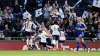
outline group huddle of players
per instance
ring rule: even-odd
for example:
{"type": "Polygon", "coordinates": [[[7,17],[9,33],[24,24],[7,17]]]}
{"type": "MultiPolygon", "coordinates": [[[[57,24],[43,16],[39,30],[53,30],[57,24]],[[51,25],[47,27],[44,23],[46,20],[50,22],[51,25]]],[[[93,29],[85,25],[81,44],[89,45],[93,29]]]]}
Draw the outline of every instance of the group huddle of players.
{"type": "Polygon", "coordinates": [[[36,33],[35,35],[34,33],[32,37],[30,32],[27,32],[27,35],[28,37],[26,41],[28,48],[28,49],[32,49],[43,50],[58,50],[58,41],[61,45],[61,49],[60,47],[61,51],[63,48],[63,41],[64,43],[66,39],[65,34],[63,30],[60,30],[59,26],[57,25],[57,21],[55,21],[53,25],[51,25],[49,30],[47,29],[43,26],[41,30],[39,30],[39,32],[37,36],[36,37],[36,33]]]}
{"type": "MultiPolygon", "coordinates": [[[[38,35],[34,34],[32,34],[33,29],[32,28],[36,29],[37,27],[34,23],[29,20],[31,19],[27,19],[25,23],[23,25],[22,31],[25,31],[27,36],[26,35],[27,39],[26,41],[28,49],[32,49],[43,50],[59,50],[58,45],[59,42],[61,46],[60,50],[63,50],[63,43],[64,43],[66,39],[65,35],[66,35],[64,32],[64,30],[60,29],[59,24],[58,26],[57,21],[54,21],[54,24],[49,27],[51,28],[47,29],[46,29],[44,25],[41,26],[41,30],[39,30],[38,35]]],[[[89,50],[87,46],[84,42],[84,32],[87,28],[85,24],[84,25],[84,20],[80,17],[77,18],[77,23],[75,28],[77,31],[77,39],[76,37],[77,43],[77,50],[76,48],[75,52],[79,52],[78,51],[80,47],[80,41],[85,48],[86,48],[87,52],[89,52],[89,50]]]]}

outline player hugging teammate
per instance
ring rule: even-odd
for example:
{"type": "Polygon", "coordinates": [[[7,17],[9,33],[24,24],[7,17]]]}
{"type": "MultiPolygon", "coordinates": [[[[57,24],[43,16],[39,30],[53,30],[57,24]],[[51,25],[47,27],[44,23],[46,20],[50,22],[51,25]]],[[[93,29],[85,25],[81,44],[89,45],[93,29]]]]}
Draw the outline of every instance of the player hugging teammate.
{"type": "Polygon", "coordinates": [[[27,38],[26,43],[29,50],[35,49],[36,50],[37,49],[38,50],[42,49],[40,50],[59,50],[58,47],[58,43],[59,41],[61,45],[61,49],[63,49],[63,42],[65,42],[66,38],[65,39],[65,34],[63,30],[60,30],[60,28],[57,23],[57,21],[54,21],[54,24],[49,27],[51,28],[47,29],[46,28],[43,23],[41,26],[40,24],[41,28],[40,26],[41,30],[40,28],[39,32],[37,36],[35,32],[33,35],[33,29],[36,29],[38,27],[29,19],[31,18],[27,18],[26,21],[27,22],[24,22],[22,29],[22,31],[26,32],[26,36],[27,38]]]}
{"type": "Polygon", "coordinates": [[[60,50],[63,50],[63,43],[64,43],[66,39],[65,34],[63,30],[60,30],[60,28],[57,21],[54,21],[54,24],[49,27],[51,28],[47,29],[46,30],[45,26],[41,28],[43,29],[39,31],[39,35],[37,36],[41,39],[40,40],[39,42],[42,50],[46,49],[51,50],[59,50],[58,45],[59,41],[61,46],[60,50]]]}

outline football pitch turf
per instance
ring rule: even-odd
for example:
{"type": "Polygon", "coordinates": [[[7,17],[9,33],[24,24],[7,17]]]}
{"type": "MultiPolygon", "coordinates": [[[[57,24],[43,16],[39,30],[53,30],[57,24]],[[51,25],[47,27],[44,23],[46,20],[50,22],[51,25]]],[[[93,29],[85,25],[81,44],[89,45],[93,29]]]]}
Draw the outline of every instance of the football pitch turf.
{"type": "Polygon", "coordinates": [[[0,51],[0,56],[100,56],[100,52],[98,51],[91,51],[90,53],[84,52],[86,51],[81,51],[77,53],[75,53],[72,51],[6,51],[2,50],[4,51],[0,51]]]}

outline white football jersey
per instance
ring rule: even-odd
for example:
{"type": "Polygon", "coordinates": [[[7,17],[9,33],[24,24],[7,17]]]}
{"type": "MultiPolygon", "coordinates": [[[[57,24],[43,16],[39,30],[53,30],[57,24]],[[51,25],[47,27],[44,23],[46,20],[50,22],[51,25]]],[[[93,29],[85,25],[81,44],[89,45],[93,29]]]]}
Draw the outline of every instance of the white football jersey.
{"type": "Polygon", "coordinates": [[[65,33],[62,31],[60,31],[60,36],[59,40],[66,40],[65,33]]]}
{"type": "Polygon", "coordinates": [[[46,35],[47,34],[46,31],[43,30],[42,33],[46,35]]]}
{"type": "Polygon", "coordinates": [[[53,25],[51,26],[52,34],[53,35],[60,35],[59,30],[59,26],[57,25],[53,25]]]}
{"type": "Polygon", "coordinates": [[[46,43],[46,35],[43,33],[42,33],[38,35],[41,39],[40,42],[46,43]]]}
{"type": "Polygon", "coordinates": [[[30,21],[31,22],[26,21],[23,25],[22,30],[24,30],[28,32],[32,32],[32,28],[36,29],[37,26],[32,22],[30,21]]]}

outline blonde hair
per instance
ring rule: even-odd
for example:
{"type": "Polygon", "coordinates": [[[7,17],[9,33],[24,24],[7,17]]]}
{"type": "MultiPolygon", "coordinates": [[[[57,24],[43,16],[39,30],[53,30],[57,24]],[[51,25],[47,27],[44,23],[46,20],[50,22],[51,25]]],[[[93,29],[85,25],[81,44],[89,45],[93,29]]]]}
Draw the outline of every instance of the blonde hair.
{"type": "Polygon", "coordinates": [[[83,22],[84,24],[84,19],[80,17],[78,17],[77,20],[79,22],[83,22]]]}

